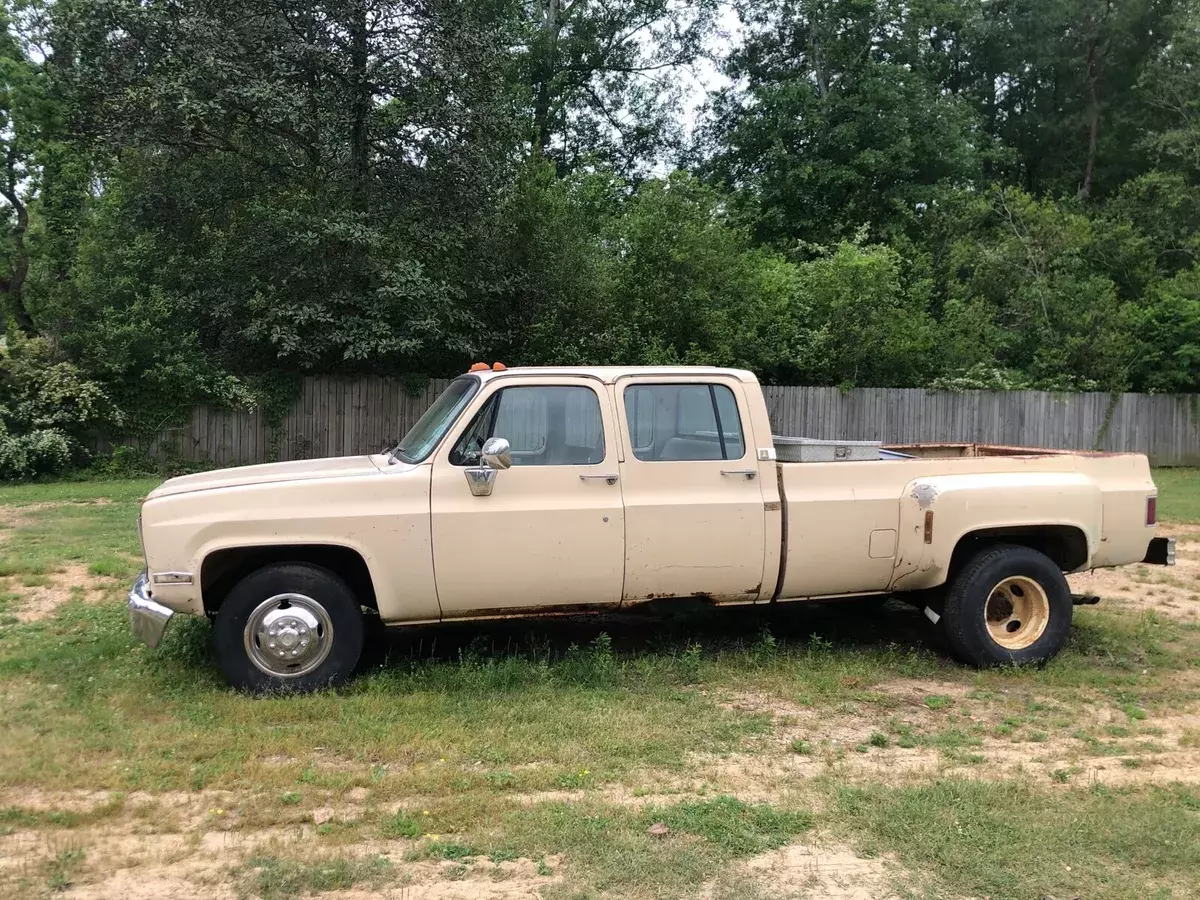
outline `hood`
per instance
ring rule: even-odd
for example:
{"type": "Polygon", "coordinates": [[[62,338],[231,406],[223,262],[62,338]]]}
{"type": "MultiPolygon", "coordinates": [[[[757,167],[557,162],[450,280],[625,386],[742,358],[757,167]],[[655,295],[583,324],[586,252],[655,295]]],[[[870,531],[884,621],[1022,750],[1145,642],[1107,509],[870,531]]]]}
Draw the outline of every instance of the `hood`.
{"type": "Polygon", "coordinates": [[[280,482],[349,477],[377,474],[388,464],[383,456],[364,456],[302,460],[227,468],[169,479],[149,494],[148,499],[198,491],[280,482]]]}

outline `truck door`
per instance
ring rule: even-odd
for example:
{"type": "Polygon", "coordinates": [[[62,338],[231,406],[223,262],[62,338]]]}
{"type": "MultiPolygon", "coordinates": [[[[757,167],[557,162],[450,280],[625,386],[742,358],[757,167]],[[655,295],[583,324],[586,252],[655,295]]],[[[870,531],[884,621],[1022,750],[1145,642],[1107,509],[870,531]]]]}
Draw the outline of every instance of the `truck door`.
{"type": "Polygon", "coordinates": [[[734,378],[706,378],[638,377],[617,380],[618,407],[628,445],[620,469],[625,509],[625,573],[623,599],[629,602],[661,597],[703,596],[719,603],[754,602],[762,590],[765,544],[765,508],[752,435],[747,432],[750,419],[742,384],[734,378]]]}
{"type": "Polygon", "coordinates": [[[495,615],[547,607],[619,604],[624,564],[624,520],[618,464],[618,444],[610,394],[599,380],[582,377],[522,377],[517,384],[504,377],[490,379],[463,417],[465,424],[438,452],[434,462],[431,487],[432,544],[438,597],[443,616],[495,615]],[[484,441],[492,436],[508,439],[511,447],[512,468],[495,471],[490,496],[473,495],[466,469],[477,466],[484,441]]]}

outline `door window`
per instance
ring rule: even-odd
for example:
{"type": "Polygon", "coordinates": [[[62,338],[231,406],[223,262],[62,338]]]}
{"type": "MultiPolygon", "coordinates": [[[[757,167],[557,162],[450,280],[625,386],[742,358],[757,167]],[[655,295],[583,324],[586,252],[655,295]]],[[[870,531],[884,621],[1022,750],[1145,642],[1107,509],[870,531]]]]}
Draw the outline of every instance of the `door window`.
{"type": "Polygon", "coordinates": [[[631,385],[623,392],[634,457],[643,461],[727,460],[741,459],[745,454],[745,445],[736,400],[731,390],[724,384],[653,384],[631,385]]]}
{"type": "Polygon", "coordinates": [[[600,465],[606,456],[601,411],[597,395],[591,388],[568,386],[522,386],[502,389],[490,398],[457,442],[450,456],[451,464],[462,466],[478,464],[482,447],[487,438],[498,437],[509,440],[513,466],[562,465],[600,465]]]}

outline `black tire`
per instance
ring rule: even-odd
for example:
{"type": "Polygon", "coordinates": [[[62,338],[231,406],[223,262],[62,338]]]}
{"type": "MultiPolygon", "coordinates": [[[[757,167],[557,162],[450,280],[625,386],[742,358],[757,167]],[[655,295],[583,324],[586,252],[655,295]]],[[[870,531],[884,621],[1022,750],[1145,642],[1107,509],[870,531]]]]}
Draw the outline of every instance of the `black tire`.
{"type": "MultiPolygon", "coordinates": [[[[948,643],[955,657],[979,668],[1007,663],[1020,664],[1044,662],[1055,656],[1068,641],[1074,605],[1066,579],[1057,564],[1045,555],[1028,547],[993,543],[981,549],[971,557],[953,579],[946,593],[941,623],[948,643]],[[1044,593],[1046,619],[1040,634],[1026,646],[1013,649],[998,643],[988,625],[989,599],[997,588],[1007,580],[1024,578],[1036,583],[1044,593]]],[[[1005,610],[1002,596],[990,611],[997,630],[1005,630],[1016,621],[1013,642],[1018,643],[1021,624],[1014,615],[1007,621],[999,621],[999,614],[1005,610]]],[[[1016,581],[1020,598],[1027,594],[1016,581]]],[[[1043,600],[1035,597],[1031,602],[1040,606],[1043,600]]],[[[1030,631],[1029,638],[1038,633],[1030,631]]]]}
{"type": "MultiPolygon", "coordinates": [[[[219,666],[231,686],[250,693],[304,693],[344,683],[351,677],[363,649],[364,639],[363,615],[356,597],[344,581],[332,571],[316,565],[297,563],[282,563],[265,566],[242,579],[230,592],[218,610],[214,622],[214,644],[219,666]],[[315,652],[306,662],[302,660],[296,674],[271,673],[254,662],[246,641],[254,641],[260,656],[267,658],[268,653],[255,638],[256,631],[247,636],[247,623],[266,601],[284,594],[300,595],[298,606],[310,602],[319,608],[318,628],[311,630],[316,636],[314,646],[323,647],[323,659],[315,652]],[[301,671],[304,665],[314,666],[308,671],[301,671]]],[[[296,606],[285,599],[269,608],[281,607],[281,615],[296,606]]],[[[282,669],[289,663],[272,660],[276,668],[282,669]]],[[[304,611],[310,617],[314,614],[305,607],[304,611]]]]}

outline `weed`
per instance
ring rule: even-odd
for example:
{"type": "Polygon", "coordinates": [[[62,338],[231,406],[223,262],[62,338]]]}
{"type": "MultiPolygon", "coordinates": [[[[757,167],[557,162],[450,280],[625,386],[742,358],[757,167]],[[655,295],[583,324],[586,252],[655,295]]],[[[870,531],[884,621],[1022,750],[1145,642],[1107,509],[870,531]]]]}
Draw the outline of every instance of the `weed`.
{"type": "Polygon", "coordinates": [[[758,662],[764,662],[774,657],[778,649],[778,643],[769,628],[764,626],[751,648],[751,657],[758,662]]]}
{"type": "Polygon", "coordinates": [[[694,642],[687,645],[683,652],[678,658],[677,668],[680,680],[685,684],[698,684],[701,678],[702,648],[700,644],[694,642]]]}
{"type": "Polygon", "coordinates": [[[1131,703],[1126,703],[1122,708],[1130,720],[1143,720],[1147,718],[1147,714],[1145,710],[1131,703]]]}
{"type": "Polygon", "coordinates": [[[926,707],[932,710],[939,710],[944,709],[950,706],[952,701],[950,697],[943,695],[931,695],[925,697],[923,702],[926,707]]]}
{"type": "Polygon", "coordinates": [[[301,861],[268,856],[252,856],[247,862],[244,871],[251,892],[265,900],[278,900],[303,895],[348,889],[363,883],[371,887],[379,887],[391,877],[393,870],[391,862],[384,856],[347,857],[334,857],[312,861],[301,861]]]}
{"type": "Polygon", "coordinates": [[[814,749],[811,743],[803,739],[797,738],[791,742],[791,748],[796,754],[808,756],[812,754],[814,749]]]}
{"type": "Polygon", "coordinates": [[[416,819],[408,815],[404,810],[400,810],[394,815],[385,820],[381,828],[382,835],[387,838],[416,838],[421,834],[422,826],[416,819]]]}
{"type": "Polygon", "coordinates": [[[874,732],[868,737],[868,742],[871,746],[879,748],[884,748],[889,747],[890,741],[887,735],[880,732],[874,732]]]}
{"type": "Polygon", "coordinates": [[[405,858],[414,861],[424,859],[439,859],[453,861],[460,861],[482,855],[478,850],[467,844],[451,841],[442,841],[440,836],[432,835],[421,842],[419,846],[408,854],[405,858]]]}
{"type": "Polygon", "coordinates": [[[76,872],[82,865],[85,859],[85,852],[80,848],[61,850],[55,857],[45,863],[47,885],[51,891],[60,892],[68,890],[74,882],[76,872]]]}

